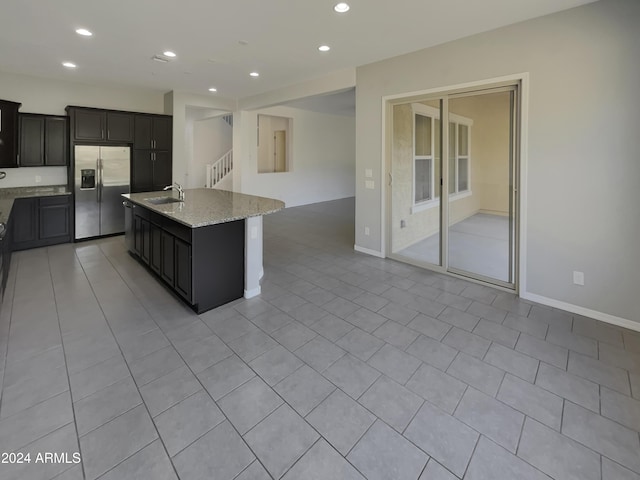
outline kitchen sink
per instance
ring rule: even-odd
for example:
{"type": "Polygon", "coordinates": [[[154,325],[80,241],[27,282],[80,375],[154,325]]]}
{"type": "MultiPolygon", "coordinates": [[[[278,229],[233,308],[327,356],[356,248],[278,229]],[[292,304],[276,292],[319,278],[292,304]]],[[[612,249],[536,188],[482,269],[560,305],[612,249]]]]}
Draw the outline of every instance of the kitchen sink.
{"type": "Polygon", "coordinates": [[[144,200],[155,205],[159,205],[175,203],[182,203],[183,201],[184,200],[180,200],[173,197],[156,197],[152,198],[148,198],[144,200]]]}

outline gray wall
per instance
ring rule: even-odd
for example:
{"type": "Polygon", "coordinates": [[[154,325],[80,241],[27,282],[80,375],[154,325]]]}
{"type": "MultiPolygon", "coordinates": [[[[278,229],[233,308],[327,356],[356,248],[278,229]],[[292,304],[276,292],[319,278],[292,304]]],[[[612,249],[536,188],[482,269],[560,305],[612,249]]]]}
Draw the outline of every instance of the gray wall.
{"type": "Polygon", "coordinates": [[[356,246],[380,252],[385,229],[379,206],[383,201],[380,183],[384,175],[381,147],[381,100],[383,96],[447,86],[525,72],[529,73],[530,84],[528,127],[527,221],[523,228],[527,248],[526,265],[526,293],[616,317],[640,322],[640,254],[638,244],[640,237],[640,152],[638,136],[640,129],[639,87],[640,83],[640,3],[636,0],[602,0],[595,3],[474,36],[358,68],[356,74],[356,246]],[[573,286],[572,270],[585,272],[585,287],[573,286]],[[365,169],[373,169],[376,189],[365,189],[365,169]],[[364,236],[364,226],[370,227],[371,235],[364,236]]]}

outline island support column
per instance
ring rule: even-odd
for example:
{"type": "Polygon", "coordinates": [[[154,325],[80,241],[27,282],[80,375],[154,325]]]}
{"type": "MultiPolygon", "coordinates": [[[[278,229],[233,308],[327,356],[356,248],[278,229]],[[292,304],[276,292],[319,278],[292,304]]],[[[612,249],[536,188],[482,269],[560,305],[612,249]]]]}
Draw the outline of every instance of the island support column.
{"type": "Polygon", "coordinates": [[[244,298],[250,298],[255,297],[261,293],[260,281],[264,273],[263,266],[263,221],[262,216],[256,216],[254,217],[249,217],[245,219],[245,281],[244,298]]]}

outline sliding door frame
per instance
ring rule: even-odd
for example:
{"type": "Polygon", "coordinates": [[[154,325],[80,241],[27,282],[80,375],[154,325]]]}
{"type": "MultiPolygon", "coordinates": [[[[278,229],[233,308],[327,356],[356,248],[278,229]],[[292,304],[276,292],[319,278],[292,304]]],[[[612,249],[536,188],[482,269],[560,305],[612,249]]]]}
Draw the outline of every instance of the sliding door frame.
{"type": "Polygon", "coordinates": [[[382,150],[381,168],[385,174],[382,186],[381,224],[385,226],[382,249],[386,257],[395,259],[431,270],[478,283],[487,284],[506,291],[518,293],[526,290],[526,238],[522,233],[523,225],[526,225],[526,185],[527,159],[526,155],[528,116],[528,73],[500,77],[474,82],[386,96],[382,97],[382,150]],[[449,182],[443,181],[440,190],[440,256],[441,266],[397,255],[391,251],[392,220],[392,186],[393,107],[396,105],[428,100],[437,100],[441,102],[441,177],[447,180],[449,173],[449,162],[443,154],[448,147],[449,123],[448,99],[476,95],[491,91],[508,90],[515,85],[515,99],[512,103],[513,115],[510,151],[514,170],[510,175],[510,210],[514,213],[509,217],[515,217],[515,224],[510,225],[510,247],[516,250],[510,253],[510,262],[514,261],[515,265],[510,267],[510,271],[513,275],[513,286],[495,279],[447,267],[448,263],[448,244],[449,182]]]}

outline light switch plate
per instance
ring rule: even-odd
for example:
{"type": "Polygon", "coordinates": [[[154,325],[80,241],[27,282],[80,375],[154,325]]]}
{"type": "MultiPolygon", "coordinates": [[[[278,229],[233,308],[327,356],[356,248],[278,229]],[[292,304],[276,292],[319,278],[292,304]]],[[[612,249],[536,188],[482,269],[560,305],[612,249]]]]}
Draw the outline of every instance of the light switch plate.
{"type": "Polygon", "coordinates": [[[372,180],[368,180],[366,181],[365,182],[365,187],[368,189],[374,189],[374,181],[372,180]]]}
{"type": "Polygon", "coordinates": [[[584,272],[577,271],[573,271],[573,283],[577,285],[584,286],[584,272]]]}
{"type": "Polygon", "coordinates": [[[365,177],[368,178],[372,178],[373,176],[372,169],[365,169],[365,177]]]}

